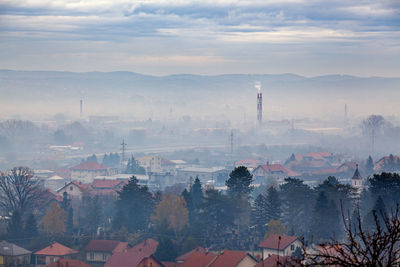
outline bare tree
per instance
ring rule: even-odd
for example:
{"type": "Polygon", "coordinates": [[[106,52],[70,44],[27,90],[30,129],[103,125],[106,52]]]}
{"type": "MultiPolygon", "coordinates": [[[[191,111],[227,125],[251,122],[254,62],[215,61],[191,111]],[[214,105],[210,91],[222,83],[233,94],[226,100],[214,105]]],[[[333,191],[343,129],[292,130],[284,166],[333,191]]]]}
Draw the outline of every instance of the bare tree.
{"type": "Polygon", "coordinates": [[[379,115],[370,115],[369,117],[362,121],[362,128],[364,132],[365,133],[370,136],[371,140],[371,146],[372,152],[374,152],[375,140],[377,135],[382,128],[382,127],[385,123],[383,116],[379,115]]]}
{"type": "Polygon", "coordinates": [[[22,216],[26,210],[34,205],[35,201],[39,200],[42,196],[42,191],[39,185],[39,181],[33,178],[33,171],[26,167],[15,167],[8,171],[0,173],[0,208],[5,212],[9,214],[14,214],[17,210],[22,216]]]}
{"type": "Polygon", "coordinates": [[[395,266],[400,259],[399,247],[400,243],[400,221],[398,217],[399,213],[399,207],[389,216],[383,213],[380,214],[383,219],[378,218],[376,211],[373,212],[375,225],[375,229],[371,231],[366,231],[361,222],[359,209],[357,207],[357,218],[355,222],[351,222],[350,215],[346,216],[342,216],[345,227],[346,235],[345,241],[341,242],[333,240],[329,244],[315,247],[310,250],[304,249],[304,259],[303,264],[309,266],[371,266],[395,266]]]}

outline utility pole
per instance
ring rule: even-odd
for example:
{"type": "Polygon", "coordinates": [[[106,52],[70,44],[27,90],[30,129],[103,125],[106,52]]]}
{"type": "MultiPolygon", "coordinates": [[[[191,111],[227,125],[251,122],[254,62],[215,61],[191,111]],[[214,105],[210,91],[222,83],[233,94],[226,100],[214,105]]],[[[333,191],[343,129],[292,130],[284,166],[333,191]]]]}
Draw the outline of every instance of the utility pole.
{"type": "Polygon", "coordinates": [[[122,151],[121,156],[121,164],[123,165],[125,161],[125,153],[127,144],[124,142],[124,138],[121,144],[121,153],[122,151]]]}

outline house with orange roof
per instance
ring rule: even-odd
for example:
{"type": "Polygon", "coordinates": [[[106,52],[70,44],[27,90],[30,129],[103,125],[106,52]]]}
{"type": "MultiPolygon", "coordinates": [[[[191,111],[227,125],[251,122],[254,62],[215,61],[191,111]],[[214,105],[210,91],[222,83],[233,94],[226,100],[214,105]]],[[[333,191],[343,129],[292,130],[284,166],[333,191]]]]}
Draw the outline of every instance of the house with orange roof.
{"type": "Polygon", "coordinates": [[[262,250],[262,258],[265,259],[270,256],[272,255],[287,256],[291,256],[295,251],[298,247],[301,248],[302,244],[300,240],[295,236],[287,236],[275,234],[270,234],[261,244],[260,242],[259,246],[262,250]]]}
{"type": "Polygon", "coordinates": [[[190,254],[190,256],[182,263],[178,263],[177,267],[205,267],[207,266],[217,258],[217,254],[216,254],[209,252],[205,254],[200,253],[196,252],[194,252],[190,254]]]}
{"type": "Polygon", "coordinates": [[[47,267],[92,267],[92,266],[80,260],[72,259],[60,259],[46,266],[47,267]]]}
{"type": "Polygon", "coordinates": [[[72,249],[61,244],[57,242],[54,242],[48,246],[34,253],[36,266],[45,266],[50,264],[60,259],[73,259],[77,257],[78,251],[72,249]]]}
{"type": "Polygon", "coordinates": [[[269,267],[284,266],[299,267],[302,265],[294,259],[288,256],[271,255],[262,261],[261,261],[254,267],[269,267]]]}
{"type": "Polygon", "coordinates": [[[207,254],[208,252],[209,251],[205,248],[198,246],[192,250],[176,258],[176,260],[178,263],[182,263],[186,261],[190,256],[191,255],[195,252],[202,254],[207,254]]]}
{"type": "Polygon", "coordinates": [[[71,174],[71,178],[72,180],[76,180],[85,183],[91,183],[96,176],[104,176],[108,175],[108,168],[96,162],[88,161],[77,165],[70,168],[71,174]]]}
{"type": "Polygon", "coordinates": [[[247,252],[241,251],[224,250],[208,265],[206,266],[213,267],[253,267],[257,264],[257,260],[247,252]]]}
{"type": "Polygon", "coordinates": [[[268,164],[263,165],[259,165],[253,172],[253,177],[255,181],[255,183],[261,183],[261,184],[278,182],[279,181],[283,181],[284,178],[291,177],[299,177],[302,175],[301,174],[284,167],[280,164],[269,164],[269,162],[266,163],[268,164]]]}
{"type": "Polygon", "coordinates": [[[90,263],[92,266],[99,267],[103,266],[110,256],[115,253],[119,253],[124,251],[128,249],[128,242],[122,242],[115,240],[91,240],[85,247],[83,250],[85,257],[86,262],[90,263]]]}
{"type": "Polygon", "coordinates": [[[325,151],[320,152],[313,152],[302,154],[292,154],[289,158],[284,165],[285,167],[297,172],[301,173],[310,174],[315,171],[322,169],[328,169],[337,167],[339,164],[339,157],[332,153],[325,151]]]}

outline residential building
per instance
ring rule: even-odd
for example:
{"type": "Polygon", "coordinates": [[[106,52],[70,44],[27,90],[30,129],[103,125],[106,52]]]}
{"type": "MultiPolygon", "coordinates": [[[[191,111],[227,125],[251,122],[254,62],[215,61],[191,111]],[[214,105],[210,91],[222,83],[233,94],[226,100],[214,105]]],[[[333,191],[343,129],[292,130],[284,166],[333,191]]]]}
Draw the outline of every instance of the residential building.
{"type": "Polygon", "coordinates": [[[89,184],[85,184],[81,182],[75,181],[71,181],[73,182],[68,183],[58,190],[57,191],[58,194],[62,196],[65,192],[66,192],[69,198],[73,200],[76,199],[80,201],[82,197],[86,195],[89,196],[92,189],[91,185],[89,184]]]}
{"type": "Polygon", "coordinates": [[[208,250],[202,247],[199,247],[199,246],[194,249],[176,258],[176,262],[178,263],[182,263],[186,261],[194,252],[206,255],[208,252],[208,250]]]}
{"type": "Polygon", "coordinates": [[[253,267],[257,264],[257,260],[247,252],[241,251],[224,250],[218,255],[217,256],[207,267],[253,267]]]}
{"type": "Polygon", "coordinates": [[[128,249],[128,242],[122,242],[115,240],[91,240],[86,246],[83,250],[84,252],[85,261],[95,267],[102,267],[107,261],[112,254],[117,253],[123,252],[123,251],[128,249]]]}
{"type": "Polygon", "coordinates": [[[167,159],[162,158],[161,163],[161,172],[165,173],[169,173],[173,175],[176,175],[176,163],[167,159]]]}
{"type": "Polygon", "coordinates": [[[91,195],[108,196],[118,197],[117,196],[119,191],[127,184],[129,180],[127,179],[117,179],[119,180],[111,179],[106,179],[102,178],[104,179],[94,179],[92,183],[91,184],[91,192],[90,190],[91,195]]]}
{"type": "Polygon", "coordinates": [[[304,154],[292,154],[289,159],[285,162],[284,166],[294,171],[304,174],[310,174],[315,171],[321,169],[325,169],[337,167],[339,164],[339,157],[330,152],[324,151],[322,152],[312,152],[304,154]]]}
{"type": "Polygon", "coordinates": [[[253,178],[255,181],[255,183],[266,184],[282,182],[284,178],[291,177],[298,177],[302,175],[299,173],[286,168],[280,164],[269,164],[269,162],[266,163],[268,164],[263,165],[259,165],[253,172],[253,178]]]}
{"type": "Polygon", "coordinates": [[[34,253],[35,257],[35,262],[36,266],[45,266],[57,261],[57,260],[62,259],[74,259],[77,257],[78,251],[72,249],[61,244],[57,242],[55,242],[50,245],[34,253]]]}
{"type": "Polygon", "coordinates": [[[17,266],[28,266],[30,263],[31,255],[31,251],[29,251],[12,243],[7,242],[5,241],[1,241],[0,244],[0,267],[17,266]]]}
{"type": "Polygon", "coordinates": [[[65,183],[70,181],[68,178],[68,180],[60,176],[56,175],[53,176],[45,180],[44,181],[44,186],[47,188],[55,191],[59,189],[65,185],[65,183]]]}
{"type": "Polygon", "coordinates": [[[273,267],[282,266],[299,267],[302,265],[301,264],[297,262],[292,258],[288,256],[271,255],[265,259],[259,262],[255,267],[273,267]]]}
{"type": "Polygon", "coordinates": [[[205,267],[207,266],[217,258],[217,254],[216,254],[209,252],[205,254],[197,252],[194,252],[189,255],[189,257],[182,263],[178,263],[177,267],[205,267]]]}
{"type": "Polygon", "coordinates": [[[157,251],[158,242],[152,239],[148,239],[130,249],[125,250],[122,252],[118,252],[111,255],[103,267],[151,267],[149,266],[156,267],[164,267],[164,265],[157,259],[152,255],[157,251]]]}
{"type": "Polygon", "coordinates": [[[95,162],[88,161],[77,165],[70,168],[71,172],[71,178],[72,180],[76,180],[83,183],[90,183],[93,181],[94,177],[104,175],[108,175],[107,167],[104,166],[95,162]]]}
{"type": "Polygon", "coordinates": [[[272,255],[287,256],[291,256],[298,247],[301,248],[302,244],[300,240],[295,236],[287,236],[274,234],[270,234],[259,246],[262,250],[262,258],[265,259],[270,256],[272,255]]]}
{"type": "Polygon", "coordinates": [[[148,156],[136,157],[136,160],[141,167],[145,168],[146,172],[162,172],[162,165],[161,167],[162,158],[158,156],[154,155],[146,155],[148,156]]]}

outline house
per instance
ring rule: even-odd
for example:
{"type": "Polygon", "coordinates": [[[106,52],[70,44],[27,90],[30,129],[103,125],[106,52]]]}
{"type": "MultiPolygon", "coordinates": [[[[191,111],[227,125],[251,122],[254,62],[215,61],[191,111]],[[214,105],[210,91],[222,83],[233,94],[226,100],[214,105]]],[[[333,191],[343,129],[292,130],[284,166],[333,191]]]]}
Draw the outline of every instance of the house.
{"type": "Polygon", "coordinates": [[[286,168],[280,164],[269,164],[269,162],[266,163],[268,164],[263,165],[259,165],[253,172],[253,177],[255,181],[255,183],[261,183],[261,184],[278,182],[279,181],[283,181],[284,178],[291,177],[299,177],[301,174],[286,168]]]}
{"type": "Polygon", "coordinates": [[[211,267],[253,267],[257,264],[257,260],[252,256],[246,252],[240,251],[224,250],[208,265],[206,266],[211,267]]]}
{"type": "Polygon", "coordinates": [[[176,258],[176,262],[181,263],[185,262],[191,255],[195,252],[202,254],[204,254],[204,255],[208,253],[208,250],[202,247],[199,247],[199,246],[194,249],[176,258]]]}
{"type": "Polygon", "coordinates": [[[80,182],[76,181],[72,181],[72,182],[66,184],[56,192],[61,196],[66,192],[69,198],[73,200],[74,199],[78,200],[80,201],[84,196],[88,196],[92,193],[89,192],[93,189],[92,188],[90,184],[84,184],[80,182]]]}
{"type": "Polygon", "coordinates": [[[60,259],[46,266],[47,267],[92,267],[92,266],[80,260],[72,259],[60,259]]]}
{"type": "Polygon", "coordinates": [[[29,251],[12,243],[7,242],[5,241],[1,241],[0,244],[0,265],[1,267],[14,266],[26,266],[31,263],[30,262],[31,256],[31,251],[29,251]]]}
{"type": "Polygon", "coordinates": [[[297,172],[302,173],[311,173],[317,170],[322,169],[326,169],[336,167],[336,164],[338,164],[339,158],[331,152],[323,151],[321,152],[312,152],[304,154],[292,154],[289,158],[284,165],[285,167],[297,172]]]}
{"type": "Polygon", "coordinates": [[[296,260],[288,256],[271,255],[262,261],[261,261],[254,267],[272,267],[281,266],[300,267],[301,265],[300,263],[296,262],[296,260]]]}
{"type": "Polygon", "coordinates": [[[262,258],[265,259],[270,256],[272,255],[287,256],[291,256],[295,251],[298,247],[301,248],[302,244],[300,240],[295,236],[287,236],[274,234],[270,234],[259,246],[262,250],[262,258]]]}
{"type": "Polygon", "coordinates": [[[91,240],[86,246],[83,250],[85,254],[85,260],[93,266],[97,266],[102,267],[104,264],[112,254],[122,252],[128,248],[128,242],[122,242],[114,240],[91,240]]]}
{"type": "Polygon", "coordinates": [[[104,166],[95,162],[88,161],[77,165],[70,168],[71,174],[71,179],[79,181],[83,183],[91,183],[96,176],[108,175],[107,167],[104,166]]]}
{"type": "Polygon", "coordinates": [[[374,169],[378,172],[396,172],[400,171],[400,158],[399,156],[393,155],[392,154],[389,156],[385,156],[376,162],[374,169]]]}
{"type": "Polygon", "coordinates": [[[209,266],[210,263],[214,261],[217,257],[217,255],[213,253],[209,252],[205,254],[197,252],[194,252],[190,254],[190,256],[182,263],[178,263],[177,267],[204,267],[209,266]]]}
{"type": "Polygon", "coordinates": [[[60,259],[73,259],[77,256],[78,252],[57,242],[55,242],[50,245],[34,253],[36,266],[44,266],[52,263],[60,259]]]}
{"type": "Polygon", "coordinates": [[[135,266],[144,267],[163,267],[165,266],[152,255],[156,252],[158,246],[158,242],[152,239],[147,239],[132,248],[118,252],[112,254],[107,261],[103,267],[137,267],[135,266]]]}
{"type": "Polygon", "coordinates": [[[107,195],[116,197],[118,195],[117,192],[121,190],[127,184],[129,180],[127,179],[108,179],[102,178],[104,179],[94,179],[92,183],[91,184],[91,195],[100,195],[104,196],[107,195]]]}

